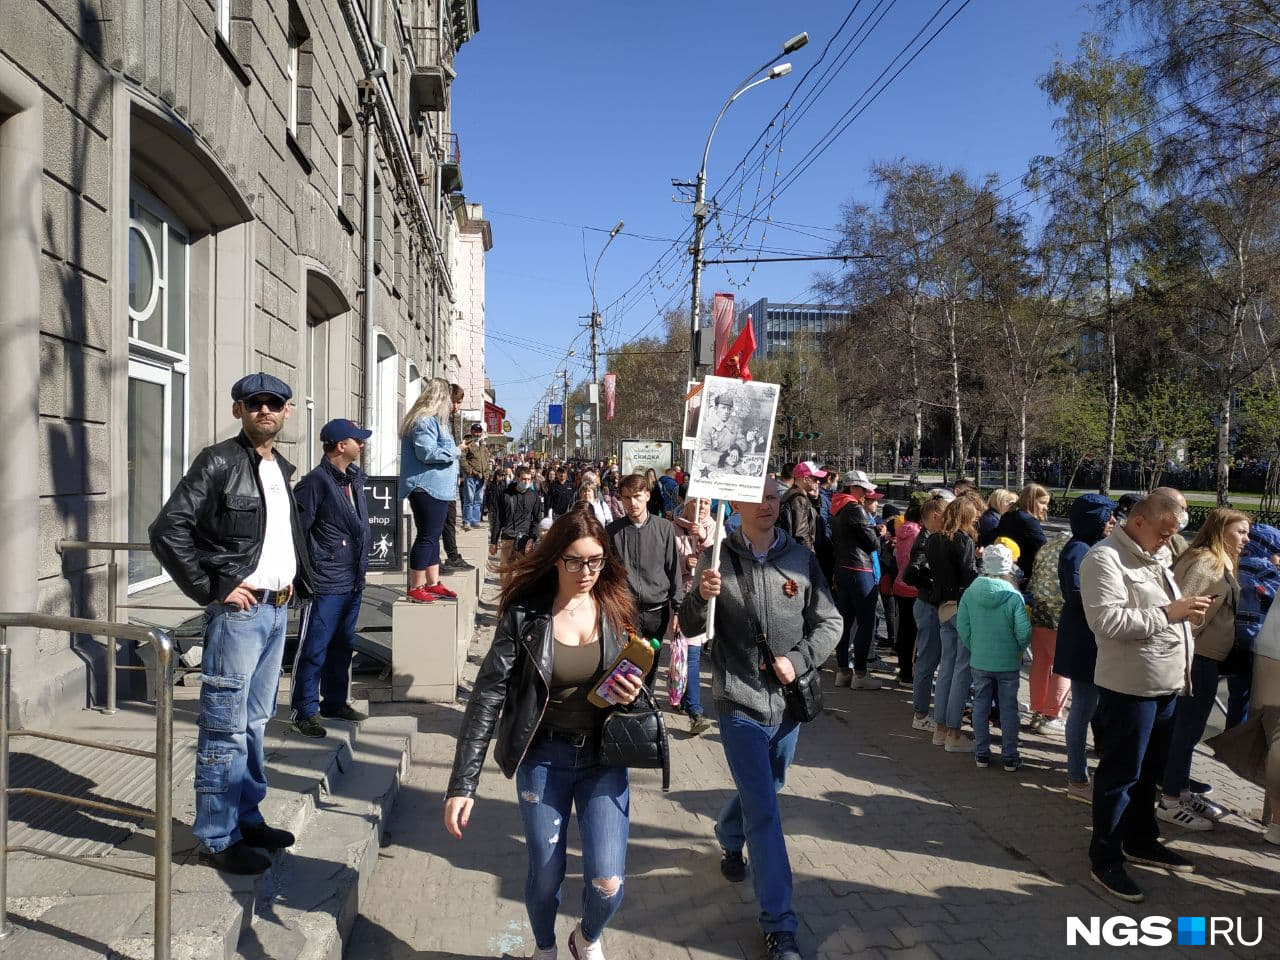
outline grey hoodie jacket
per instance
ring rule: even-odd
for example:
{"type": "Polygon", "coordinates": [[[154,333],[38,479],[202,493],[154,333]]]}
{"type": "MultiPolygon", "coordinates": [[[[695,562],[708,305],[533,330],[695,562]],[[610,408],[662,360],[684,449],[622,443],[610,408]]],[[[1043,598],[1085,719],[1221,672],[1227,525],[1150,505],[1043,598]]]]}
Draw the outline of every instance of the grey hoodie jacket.
{"type": "MultiPolygon", "coordinates": [[[[843,624],[815,555],[780,529],[764,563],[757,561],[740,530],[725,540],[720,557],[722,589],[715,607],[715,638],[710,644],[712,692],[719,716],[736,713],[766,725],[780,725],[787,713],[782,687],[771,669],[761,671],[761,658],[745,612],[744,595],[734,572],[729,550],[738,555],[745,577],[752,577],[756,614],[774,655],[788,657],[798,676],[823,664],[838,644],[843,624]]],[[[711,549],[703,551],[694,575],[694,586],[687,594],[680,609],[680,628],[687,636],[705,632],[707,604],[697,588],[702,573],[710,563],[711,549]]]]}

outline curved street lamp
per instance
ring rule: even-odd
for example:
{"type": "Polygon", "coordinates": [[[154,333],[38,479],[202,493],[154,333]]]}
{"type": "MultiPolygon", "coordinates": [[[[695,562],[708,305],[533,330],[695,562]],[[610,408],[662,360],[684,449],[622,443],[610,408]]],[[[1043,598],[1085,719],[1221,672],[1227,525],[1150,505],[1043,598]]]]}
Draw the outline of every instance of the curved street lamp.
{"type": "Polygon", "coordinates": [[[694,223],[694,236],[692,245],[693,267],[690,327],[690,379],[697,379],[697,344],[701,280],[703,236],[707,214],[707,207],[705,198],[708,160],[711,143],[719,123],[732,103],[745,92],[769,80],[784,76],[791,72],[791,63],[777,64],[779,60],[807,44],[809,38],[806,31],[792,37],[785,42],[780,53],[752,72],[735,88],[719,111],[708,135],[697,180],[693,211],[694,223]],[[757,76],[767,70],[766,76],[757,76]]]}
{"type": "Polygon", "coordinates": [[[601,457],[600,383],[598,364],[597,335],[601,322],[597,304],[596,285],[599,266],[605,252],[624,226],[624,221],[620,220],[611,231],[597,258],[590,279],[592,305],[590,321],[591,328],[592,379],[596,392],[596,397],[593,407],[593,441],[594,459],[598,461],[601,457]]]}

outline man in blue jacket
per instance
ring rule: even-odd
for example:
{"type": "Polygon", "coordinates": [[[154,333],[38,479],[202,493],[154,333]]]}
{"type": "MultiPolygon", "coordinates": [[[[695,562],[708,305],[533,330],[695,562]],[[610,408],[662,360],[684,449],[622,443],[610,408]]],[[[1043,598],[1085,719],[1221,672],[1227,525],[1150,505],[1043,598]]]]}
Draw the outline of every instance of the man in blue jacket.
{"type": "Polygon", "coordinates": [[[357,464],[362,448],[371,432],[344,418],[326,423],[319,434],[325,455],[318,466],[300,480],[294,492],[314,572],[315,598],[303,614],[293,674],[292,712],[294,729],[306,737],[321,738],[328,733],[318,717],[358,722],[366,716],[349,705],[349,673],[366,572],[371,537],[364,491],[365,475],[357,464]]]}

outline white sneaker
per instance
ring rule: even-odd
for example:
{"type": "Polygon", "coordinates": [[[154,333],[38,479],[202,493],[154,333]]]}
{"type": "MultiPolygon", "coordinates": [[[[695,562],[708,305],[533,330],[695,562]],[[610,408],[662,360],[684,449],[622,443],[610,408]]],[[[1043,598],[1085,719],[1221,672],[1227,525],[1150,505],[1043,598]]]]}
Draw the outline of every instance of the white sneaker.
{"type": "Polygon", "coordinates": [[[1156,811],[1157,818],[1164,822],[1172,823],[1193,831],[1208,831],[1213,829],[1213,821],[1196,813],[1191,804],[1182,799],[1169,804],[1162,795],[1159,801],[1156,811]]]}
{"type": "Polygon", "coordinates": [[[579,923],[570,934],[569,941],[569,953],[574,960],[606,960],[602,947],[602,938],[594,942],[587,942],[581,931],[581,924],[579,923]]]}
{"type": "Polygon", "coordinates": [[[1065,722],[1059,718],[1048,718],[1042,717],[1036,729],[1040,734],[1048,734],[1061,735],[1065,733],[1065,722]]]}
{"type": "Polygon", "coordinates": [[[932,732],[936,730],[937,725],[933,718],[927,714],[922,717],[913,717],[912,724],[913,729],[923,731],[932,732]]]}
{"type": "Polygon", "coordinates": [[[1280,823],[1272,822],[1264,834],[1264,840],[1269,843],[1275,845],[1280,846],[1280,823]]]}
{"type": "Polygon", "coordinates": [[[950,753],[974,753],[974,741],[963,733],[957,736],[955,735],[948,735],[944,744],[944,751],[950,753]]]}
{"type": "Polygon", "coordinates": [[[1230,811],[1225,807],[1210,800],[1203,795],[1192,793],[1189,789],[1181,792],[1180,803],[1189,804],[1189,809],[1197,815],[1215,822],[1219,821],[1226,817],[1230,811]]]}
{"type": "Polygon", "coordinates": [[[548,948],[542,948],[536,949],[532,955],[531,960],[558,960],[558,946],[554,945],[548,948]]]}

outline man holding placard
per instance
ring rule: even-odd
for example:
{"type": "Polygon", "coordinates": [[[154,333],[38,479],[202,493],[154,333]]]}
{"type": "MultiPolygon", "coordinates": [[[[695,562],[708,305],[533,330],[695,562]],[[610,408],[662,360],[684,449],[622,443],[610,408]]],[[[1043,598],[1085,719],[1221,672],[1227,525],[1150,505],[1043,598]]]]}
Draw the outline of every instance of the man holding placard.
{"type": "Polygon", "coordinates": [[[777,798],[798,742],[799,722],[789,712],[782,688],[804,673],[817,670],[835,649],[843,624],[815,555],[776,526],[780,501],[776,484],[769,480],[759,502],[736,501],[732,504],[742,523],[714,559],[704,551],[695,574],[695,588],[686,596],[679,612],[683,631],[700,633],[712,626],[715,640],[710,647],[713,699],[726,758],[736,789],[721,811],[714,830],[723,852],[720,871],[733,883],[745,879],[748,854],[769,960],[802,960],[795,938],[798,920],[792,906],[792,875],[777,798]],[[770,660],[763,658],[762,642],[770,650],[770,660]]]}

